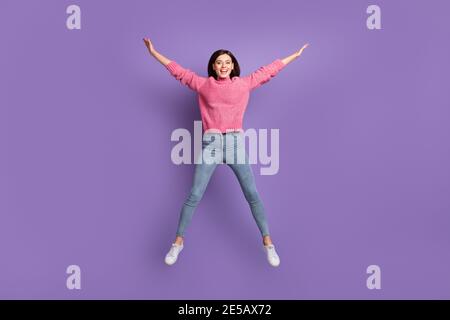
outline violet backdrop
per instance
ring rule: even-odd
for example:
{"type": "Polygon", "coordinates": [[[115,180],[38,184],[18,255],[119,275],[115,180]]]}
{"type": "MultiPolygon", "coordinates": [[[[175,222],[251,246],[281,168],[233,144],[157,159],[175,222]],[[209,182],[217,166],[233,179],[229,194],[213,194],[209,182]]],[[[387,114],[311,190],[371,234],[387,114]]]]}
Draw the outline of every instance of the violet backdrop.
{"type": "Polygon", "coordinates": [[[235,1],[178,0],[158,1],[33,1],[1,0],[0,5],[0,148],[0,299],[450,299],[450,125],[450,54],[449,1],[366,0],[321,1],[235,1]],[[158,52],[205,77],[210,54],[221,47],[231,50],[238,58],[243,76],[278,58],[283,58],[310,42],[302,56],[287,66],[275,78],[252,93],[244,121],[245,128],[280,128],[280,171],[274,176],[259,175],[259,165],[253,165],[257,186],[266,208],[272,235],[282,260],[279,268],[271,268],[265,259],[259,232],[235,176],[227,166],[218,167],[186,233],[185,247],[176,265],[169,267],[162,262],[175,233],[180,208],[190,189],[194,166],[172,164],[170,133],[177,128],[193,129],[193,120],[200,120],[196,94],[175,80],[164,67],[149,55],[141,38],[149,36],[158,52]],[[66,268],[73,263],[82,267],[82,290],[66,289],[66,268]],[[66,8],[73,3],[81,7],[81,30],[66,29],[66,8]],[[366,8],[373,3],[381,7],[382,30],[368,30],[366,8]],[[366,267],[375,264],[381,267],[381,290],[368,290],[366,267]]]}

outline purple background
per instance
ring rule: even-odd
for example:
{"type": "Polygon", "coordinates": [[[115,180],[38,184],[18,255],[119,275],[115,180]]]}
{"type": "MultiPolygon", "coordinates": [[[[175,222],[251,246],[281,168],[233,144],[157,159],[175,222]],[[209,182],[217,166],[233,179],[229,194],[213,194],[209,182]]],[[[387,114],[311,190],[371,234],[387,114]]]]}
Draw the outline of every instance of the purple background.
{"type": "Polygon", "coordinates": [[[0,298],[120,299],[450,299],[450,195],[450,96],[448,88],[450,69],[450,29],[448,25],[449,1],[236,1],[80,1],[33,1],[1,0],[0,5],[0,131],[0,264],[0,298]],[[237,55],[243,76],[272,61],[290,55],[308,41],[311,47],[267,84],[253,91],[244,122],[245,128],[280,128],[280,172],[273,176],[259,176],[259,165],[253,165],[258,189],[266,207],[272,235],[282,260],[279,269],[270,267],[263,254],[260,236],[234,174],[227,166],[218,167],[187,231],[185,247],[176,265],[168,267],[162,262],[174,236],[180,208],[191,186],[193,165],[175,166],[170,159],[170,133],[177,128],[193,129],[193,121],[200,119],[195,93],[180,84],[147,51],[141,38],[152,38],[157,51],[206,77],[206,64],[213,50],[226,47],[237,55]],[[82,269],[82,290],[66,289],[66,266],[77,263],[82,269]],[[82,30],[67,30],[65,8],[72,3],[81,6],[82,30]],[[366,29],[366,7],[372,3],[381,6],[382,30],[366,29]],[[381,266],[381,291],[366,288],[366,267],[372,264],[381,266]]]}

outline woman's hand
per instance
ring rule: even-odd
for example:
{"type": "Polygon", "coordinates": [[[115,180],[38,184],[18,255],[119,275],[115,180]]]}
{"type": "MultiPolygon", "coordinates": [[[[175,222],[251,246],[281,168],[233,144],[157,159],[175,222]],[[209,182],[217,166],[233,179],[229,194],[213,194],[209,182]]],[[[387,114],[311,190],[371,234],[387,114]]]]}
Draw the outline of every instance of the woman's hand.
{"type": "Polygon", "coordinates": [[[155,50],[151,41],[147,38],[143,38],[143,40],[147,48],[151,55],[155,58],[162,64],[165,66],[168,66],[166,65],[172,61],[170,60],[155,50]]]}
{"type": "Polygon", "coordinates": [[[145,38],[143,38],[143,40],[148,50],[152,55],[154,51],[154,49],[152,43],[150,40],[151,39],[145,38]]]}
{"type": "Polygon", "coordinates": [[[282,62],[286,65],[288,64],[297,58],[302,54],[303,50],[307,48],[310,45],[307,43],[299,50],[295,52],[289,56],[283,59],[282,58],[282,62]]]}
{"type": "Polygon", "coordinates": [[[296,57],[298,57],[302,54],[303,50],[307,48],[309,45],[308,43],[304,45],[300,50],[295,53],[296,57]]]}

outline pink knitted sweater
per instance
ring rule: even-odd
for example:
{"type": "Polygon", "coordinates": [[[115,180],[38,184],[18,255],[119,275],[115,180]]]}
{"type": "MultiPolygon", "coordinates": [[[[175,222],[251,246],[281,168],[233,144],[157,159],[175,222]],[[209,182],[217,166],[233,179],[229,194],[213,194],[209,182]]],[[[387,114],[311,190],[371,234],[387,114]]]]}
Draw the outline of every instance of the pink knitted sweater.
{"type": "Polygon", "coordinates": [[[165,66],[173,76],[182,83],[198,93],[199,102],[203,131],[214,129],[222,132],[242,130],[243,117],[249,100],[250,91],[258,87],[267,82],[279,72],[286,65],[279,59],[277,59],[270,64],[261,67],[257,70],[249,75],[244,77],[222,78],[218,80],[211,76],[207,78],[199,76],[191,70],[184,68],[174,61],[172,61],[165,66]]]}

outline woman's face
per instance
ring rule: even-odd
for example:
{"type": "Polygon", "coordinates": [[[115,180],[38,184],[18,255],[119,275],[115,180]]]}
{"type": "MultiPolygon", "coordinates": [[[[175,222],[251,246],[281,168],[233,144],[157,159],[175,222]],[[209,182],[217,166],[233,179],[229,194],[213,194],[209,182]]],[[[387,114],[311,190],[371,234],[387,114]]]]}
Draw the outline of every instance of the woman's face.
{"type": "Polygon", "coordinates": [[[213,69],[216,73],[218,77],[223,78],[228,78],[230,74],[234,67],[234,65],[231,58],[228,54],[223,54],[217,57],[215,62],[213,65],[213,69]]]}

